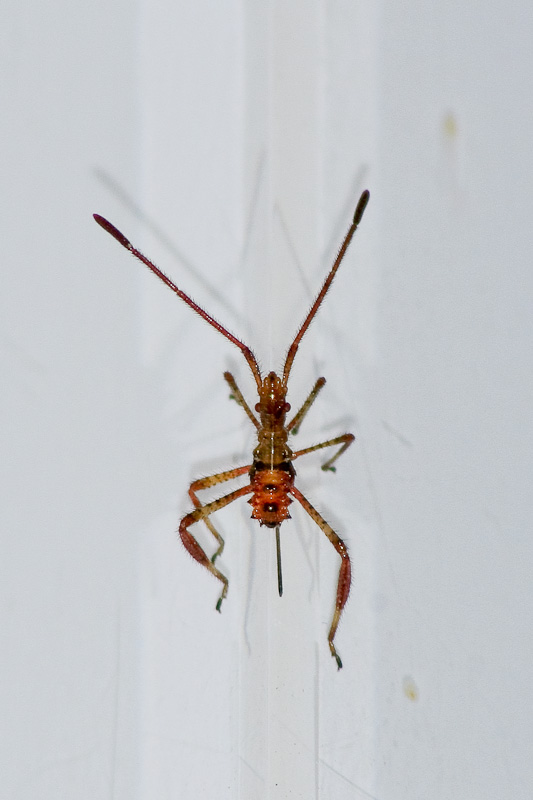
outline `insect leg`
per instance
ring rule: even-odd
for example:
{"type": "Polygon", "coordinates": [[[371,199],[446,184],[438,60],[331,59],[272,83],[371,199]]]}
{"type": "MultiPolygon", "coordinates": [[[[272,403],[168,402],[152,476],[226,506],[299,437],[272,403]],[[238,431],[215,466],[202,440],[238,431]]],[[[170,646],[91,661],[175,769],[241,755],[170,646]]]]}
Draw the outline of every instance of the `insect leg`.
{"type": "Polygon", "coordinates": [[[324,533],[337,551],[341,558],[341,562],[337,587],[335,608],[328,636],[328,642],[331,654],[336,660],[338,669],[342,669],[342,662],[333,643],[341,614],[349,594],[351,581],[351,562],[345,545],[341,538],[337,535],[300,491],[296,487],[292,486],[289,491],[298,501],[324,533]]]}
{"type": "Polygon", "coordinates": [[[322,465],[321,469],[325,471],[331,471],[335,472],[336,468],[331,465],[342,455],[355,439],[354,435],[348,433],[327,441],[294,452],[292,458],[293,459],[326,447],[342,444],[342,446],[336,454],[322,465]]]}
{"type": "Polygon", "coordinates": [[[296,434],[304,418],[320,391],[326,383],[326,379],[323,377],[319,377],[309,395],[300,409],[295,416],[287,426],[287,430],[292,434],[296,434]]]}
{"type": "Polygon", "coordinates": [[[225,372],[224,377],[230,387],[232,393],[229,398],[234,399],[240,406],[242,406],[253,425],[258,429],[260,428],[260,423],[254,415],[237,385],[233,376],[230,372],[225,372]]]}
{"type": "Polygon", "coordinates": [[[188,514],[181,520],[179,527],[179,536],[184,546],[191,556],[212,573],[216,578],[222,582],[223,588],[221,595],[215,608],[219,611],[223,600],[226,596],[228,587],[228,579],[215,567],[193,535],[189,532],[188,528],[193,524],[203,519],[205,521],[207,517],[216,511],[221,509],[240,497],[253,491],[251,485],[247,485],[236,490],[212,502],[194,509],[195,510],[188,514]]]}
{"type": "MultiPolygon", "coordinates": [[[[249,471],[251,465],[248,465],[199,479],[192,482],[189,489],[189,495],[195,507],[199,509],[202,505],[195,492],[209,488],[219,483],[231,480],[249,471]]],[[[224,540],[207,517],[203,521],[218,543],[219,547],[211,558],[211,562],[214,564],[216,559],[222,552],[224,548],[224,540]]]]}

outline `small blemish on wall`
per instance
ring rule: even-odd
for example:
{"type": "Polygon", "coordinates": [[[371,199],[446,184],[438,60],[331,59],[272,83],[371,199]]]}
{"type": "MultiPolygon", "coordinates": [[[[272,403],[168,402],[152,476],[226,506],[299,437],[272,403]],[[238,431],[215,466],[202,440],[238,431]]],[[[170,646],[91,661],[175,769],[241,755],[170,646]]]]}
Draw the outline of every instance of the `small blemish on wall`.
{"type": "Polygon", "coordinates": [[[458,126],[456,118],[452,112],[448,112],[443,118],[442,123],[442,129],[446,138],[452,140],[456,138],[458,134],[458,126]]]}
{"type": "Polygon", "coordinates": [[[406,698],[412,702],[417,702],[419,698],[419,691],[417,686],[415,682],[412,677],[406,676],[403,680],[403,692],[406,698]]]}

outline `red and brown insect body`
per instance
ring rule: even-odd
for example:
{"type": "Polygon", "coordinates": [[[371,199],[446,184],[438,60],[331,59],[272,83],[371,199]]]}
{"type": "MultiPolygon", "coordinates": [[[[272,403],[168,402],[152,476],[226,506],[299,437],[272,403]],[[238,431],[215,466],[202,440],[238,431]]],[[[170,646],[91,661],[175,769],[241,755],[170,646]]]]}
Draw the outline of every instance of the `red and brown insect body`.
{"type": "Polygon", "coordinates": [[[280,548],[280,527],[283,521],[290,518],[289,507],[295,499],[325,534],[341,558],[334,611],[328,637],[330,651],[340,670],[342,663],[333,643],[341,614],[349,594],[351,579],[351,564],[345,544],[294,484],[296,474],[293,463],[299,457],[327,447],[340,446],[338,451],[322,465],[322,469],[335,471],[334,463],[354,440],[353,434],[345,434],[294,452],[288,445],[288,435],[296,433],[304,418],[325,383],[325,378],[319,378],[296,415],[286,423],[290,407],[286,399],[290,371],[300,343],[328,291],[362,217],[369,199],[369,192],[365,190],[358,201],[353,220],[333,265],[325,280],[319,293],[288,351],[281,377],[272,371],[262,378],[254,353],[180,289],[152,262],[131,244],[122,233],[100,215],[94,215],[95,221],[145,265],[202,318],[240,349],[252,372],[259,397],[253,413],[230,372],[225,372],[224,377],[231,390],[231,397],[242,407],[257,431],[258,443],[253,453],[253,463],[193,481],[188,493],[195,508],[180,521],[179,536],[184,546],[193,558],[208,569],[223,585],[216,607],[219,612],[228,588],[228,580],[214,564],[224,547],[224,540],[211,521],[211,515],[241,497],[251,495],[248,501],[252,508],[252,517],[262,525],[276,530],[279,595],[282,591],[280,548]],[[249,473],[249,483],[209,503],[202,504],[196,493],[249,473]],[[210,559],[189,529],[202,519],[219,545],[210,559]]]}
{"type": "Polygon", "coordinates": [[[250,485],[254,494],[248,502],[252,505],[252,518],[271,528],[278,526],[286,519],[290,518],[288,507],[292,500],[288,495],[294,483],[295,471],[292,465],[293,454],[288,445],[288,432],[285,421],[290,406],[285,399],[286,390],[278,376],[272,371],[264,379],[256,409],[260,417],[260,426],[258,430],[258,445],[253,452],[253,462],[250,472],[250,485]]]}

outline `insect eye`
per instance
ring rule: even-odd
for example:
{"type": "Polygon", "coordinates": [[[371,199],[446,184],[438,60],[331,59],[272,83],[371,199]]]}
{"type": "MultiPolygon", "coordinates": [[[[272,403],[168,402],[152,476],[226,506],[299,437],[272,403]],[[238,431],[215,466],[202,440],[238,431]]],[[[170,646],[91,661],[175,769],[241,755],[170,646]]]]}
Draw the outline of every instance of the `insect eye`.
{"type": "Polygon", "coordinates": [[[258,403],[260,402],[256,403],[255,407],[255,411],[258,412],[260,411],[261,407],[260,403],[258,403]]]}
{"type": "Polygon", "coordinates": [[[291,407],[290,403],[286,402],[285,401],[284,408],[284,412],[287,413],[290,411],[291,407]]]}

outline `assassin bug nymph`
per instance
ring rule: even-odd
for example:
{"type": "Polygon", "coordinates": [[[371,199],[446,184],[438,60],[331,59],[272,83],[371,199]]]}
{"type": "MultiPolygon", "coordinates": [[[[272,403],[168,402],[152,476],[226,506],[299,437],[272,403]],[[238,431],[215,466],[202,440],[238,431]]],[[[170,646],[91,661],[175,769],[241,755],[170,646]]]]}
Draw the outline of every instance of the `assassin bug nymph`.
{"type": "Polygon", "coordinates": [[[254,451],[252,464],[240,467],[193,481],[188,491],[195,509],[180,520],[179,535],[184,546],[191,556],[210,571],[222,584],[222,591],[216,607],[219,612],[228,588],[228,579],[214,565],[223,550],[225,542],[210,520],[211,515],[241,497],[251,494],[252,517],[262,525],[276,530],[278,574],[278,592],[282,594],[280,547],[280,524],[290,517],[289,506],[295,498],[327,537],[341,558],[334,612],[328,636],[330,651],[340,669],[343,665],[334,645],[334,639],[341,614],[349,594],[351,579],[351,563],[345,544],[294,484],[296,473],[292,462],[303,455],[328,447],[341,445],[339,450],[321,466],[323,470],[335,471],[334,463],[354,440],[353,434],[345,434],[294,452],[288,445],[289,434],[296,432],[326,381],[323,377],[318,378],[302,407],[287,424],[285,418],[291,408],[286,399],[289,376],[295,356],[301,341],[329,289],[354,234],[360,222],[369,199],[369,191],[364,191],[359,199],[352,222],[336,258],[312,306],[288,350],[281,378],[273,371],[262,377],[255,355],[250,348],[232,334],[181,290],[153,263],[131,244],[122,233],[104,218],[95,214],[95,221],[156,275],[179,297],[201,317],[242,351],[256,383],[259,399],[253,413],[230,372],[225,372],[224,377],[231,390],[231,396],[243,409],[257,431],[258,443],[254,451]],[[204,505],[198,499],[197,492],[234,479],[246,473],[250,476],[246,485],[204,505]],[[210,559],[188,529],[202,519],[219,545],[210,559]]]}

